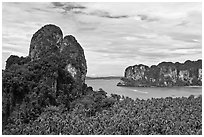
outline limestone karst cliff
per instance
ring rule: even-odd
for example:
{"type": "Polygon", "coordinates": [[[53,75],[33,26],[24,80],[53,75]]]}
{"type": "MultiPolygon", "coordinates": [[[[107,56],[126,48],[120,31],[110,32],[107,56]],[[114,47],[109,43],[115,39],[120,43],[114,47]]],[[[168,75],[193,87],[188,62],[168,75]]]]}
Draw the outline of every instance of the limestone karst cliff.
{"type": "MultiPolygon", "coordinates": [[[[77,41],[72,35],[68,35],[63,38],[63,36],[62,32],[60,28],[54,25],[46,25],[43,27],[34,34],[31,40],[30,48],[29,53],[29,57],[33,60],[39,59],[42,58],[47,58],[51,56],[55,55],[59,57],[62,63],[64,70],[70,73],[72,77],[77,84],[79,89],[81,88],[85,81],[85,77],[87,72],[87,67],[83,49],[77,41]]],[[[59,62],[55,62],[58,63],[59,65],[59,62]]]]}
{"type": "Polygon", "coordinates": [[[81,46],[74,37],[75,36],[68,35],[63,38],[62,30],[57,26],[50,24],[44,26],[37,31],[32,37],[30,44],[29,55],[26,57],[19,57],[15,55],[11,55],[6,62],[6,68],[3,72],[2,76],[3,94],[2,107],[3,125],[6,124],[9,117],[17,117],[12,113],[14,110],[18,110],[19,114],[18,116],[24,117],[24,122],[30,122],[33,118],[37,118],[43,110],[44,107],[51,105],[57,106],[62,105],[69,107],[70,102],[84,94],[85,83],[85,79],[87,71],[86,61],[83,48],[81,46]]]}
{"type": "Polygon", "coordinates": [[[177,63],[168,62],[164,62],[160,63],[156,66],[157,65],[153,65],[150,67],[141,64],[139,65],[130,66],[125,69],[124,77],[121,80],[117,85],[120,86],[131,86],[146,87],[155,86],[162,87],[183,86],[201,86],[202,84],[202,60],[192,61],[188,60],[187,62],[181,63],[175,62],[177,63]]]}

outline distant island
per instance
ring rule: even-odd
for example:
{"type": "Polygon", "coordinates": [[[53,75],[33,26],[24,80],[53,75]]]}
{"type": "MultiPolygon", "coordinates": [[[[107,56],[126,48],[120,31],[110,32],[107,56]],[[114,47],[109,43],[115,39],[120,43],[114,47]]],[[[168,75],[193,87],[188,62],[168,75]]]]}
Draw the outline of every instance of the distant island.
{"type": "Polygon", "coordinates": [[[160,63],[156,66],[157,65],[152,65],[151,67],[141,64],[127,67],[125,70],[124,77],[122,77],[120,82],[116,85],[118,86],[122,86],[143,87],[163,87],[184,86],[202,86],[202,60],[200,59],[196,61],[192,61],[188,60],[183,63],[175,62],[177,63],[168,62],[164,62],[160,63]]]}
{"type": "Polygon", "coordinates": [[[104,77],[86,77],[86,80],[90,80],[101,79],[107,80],[116,79],[121,79],[123,77],[121,76],[108,76],[104,77]]]}

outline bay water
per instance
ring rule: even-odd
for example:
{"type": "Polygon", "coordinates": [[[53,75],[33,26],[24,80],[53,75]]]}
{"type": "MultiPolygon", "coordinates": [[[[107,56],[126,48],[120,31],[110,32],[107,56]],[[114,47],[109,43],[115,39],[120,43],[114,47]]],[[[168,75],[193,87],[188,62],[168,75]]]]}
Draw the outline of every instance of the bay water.
{"type": "Polygon", "coordinates": [[[98,88],[101,88],[109,94],[107,95],[113,94],[117,94],[123,96],[121,95],[127,96],[133,99],[137,98],[144,99],[159,98],[164,97],[162,98],[169,97],[187,97],[191,95],[197,96],[202,95],[202,87],[197,86],[185,87],[124,87],[116,86],[120,79],[108,79],[110,80],[102,79],[94,79],[92,80],[86,80],[86,84],[89,86],[94,87],[92,88],[96,91],[100,89],[98,88]]]}

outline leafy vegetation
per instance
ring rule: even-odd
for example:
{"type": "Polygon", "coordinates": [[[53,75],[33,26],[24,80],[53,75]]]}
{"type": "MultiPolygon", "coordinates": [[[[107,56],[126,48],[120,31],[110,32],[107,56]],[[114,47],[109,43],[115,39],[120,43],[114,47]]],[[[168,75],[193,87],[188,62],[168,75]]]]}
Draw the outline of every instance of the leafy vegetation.
{"type": "Polygon", "coordinates": [[[202,134],[202,96],[196,97],[192,96],[188,97],[176,98],[169,97],[165,98],[155,98],[144,100],[138,99],[138,98],[134,100],[130,98],[126,97],[120,97],[119,95],[113,94],[109,97],[107,97],[105,92],[101,90],[97,92],[91,91],[91,88],[89,87],[86,95],[73,102],[69,111],[64,105],[58,106],[47,106],[39,116],[32,122],[26,123],[21,120],[20,115],[15,115],[10,121],[8,125],[4,128],[3,134],[10,134],[14,135],[19,134],[26,134],[43,135],[50,134],[57,135],[61,134],[72,135],[141,135],[139,134],[146,135],[156,134],[167,135],[189,135],[202,134]]]}
{"type": "Polygon", "coordinates": [[[41,113],[45,107],[52,105],[57,106],[62,104],[69,108],[71,102],[82,94],[82,91],[76,90],[76,85],[73,84],[73,80],[69,73],[63,70],[63,68],[66,64],[66,60],[60,56],[56,55],[50,55],[45,58],[28,62],[27,61],[21,62],[19,57],[15,56],[11,56],[7,61],[7,68],[3,71],[2,78],[2,108],[3,124],[3,128],[9,121],[7,119],[18,112],[21,117],[21,121],[28,123],[36,119],[41,113]],[[56,82],[61,83],[56,86],[56,82]]]}
{"type": "Polygon", "coordinates": [[[3,71],[2,82],[2,111],[3,121],[2,119],[3,134],[8,135],[25,135],[29,134],[42,135],[52,134],[56,135],[60,134],[73,135],[135,135],[143,134],[141,135],[160,134],[164,135],[181,134],[202,134],[202,96],[196,97],[192,96],[188,97],[174,98],[170,97],[164,98],[154,98],[145,100],[137,99],[133,100],[133,99],[115,94],[108,96],[105,90],[93,91],[92,87],[88,87],[85,83],[80,91],[69,72],[63,69],[67,63],[67,59],[56,54],[54,55],[50,55],[45,58],[32,61],[28,58],[20,58],[16,56],[11,56],[7,62],[7,68],[3,71]],[[57,81],[58,85],[54,85],[57,81]]]}
{"type": "MultiPolygon", "coordinates": [[[[88,87],[84,83],[82,91],[79,91],[74,84],[73,80],[67,72],[62,69],[66,63],[62,63],[66,60],[61,59],[60,56],[53,55],[46,58],[37,60],[27,63],[17,63],[10,58],[10,63],[8,68],[3,71],[2,83],[3,85],[2,109],[3,119],[2,123],[3,127],[3,134],[8,135],[34,134],[39,135],[49,134],[86,135],[136,135],[143,134],[141,135],[160,134],[164,135],[181,134],[202,134],[202,96],[197,97],[191,96],[190,97],[172,98],[172,97],[142,100],[138,98],[134,100],[133,99],[115,94],[111,94],[111,96],[107,96],[107,93],[101,89],[98,91],[93,91],[92,87],[88,87]],[[56,80],[60,83],[54,91],[52,87],[55,80],[56,80]]],[[[14,60],[19,58],[14,57],[14,60]]]]}

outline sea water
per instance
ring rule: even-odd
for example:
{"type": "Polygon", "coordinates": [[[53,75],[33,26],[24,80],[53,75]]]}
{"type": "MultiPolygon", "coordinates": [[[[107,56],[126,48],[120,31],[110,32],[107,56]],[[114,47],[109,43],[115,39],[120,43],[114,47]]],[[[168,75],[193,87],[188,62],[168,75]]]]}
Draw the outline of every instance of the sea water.
{"type": "Polygon", "coordinates": [[[89,86],[93,87],[94,90],[99,90],[97,89],[101,88],[109,94],[107,95],[113,94],[117,94],[123,96],[121,95],[127,96],[134,99],[137,98],[143,99],[154,98],[159,98],[164,97],[162,98],[169,97],[187,97],[191,95],[197,96],[202,95],[202,87],[161,87],[124,87],[116,86],[119,81],[119,79],[104,80],[105,79],[97,79],[93,80],[86,80],[86,84],[89,86]]]}

